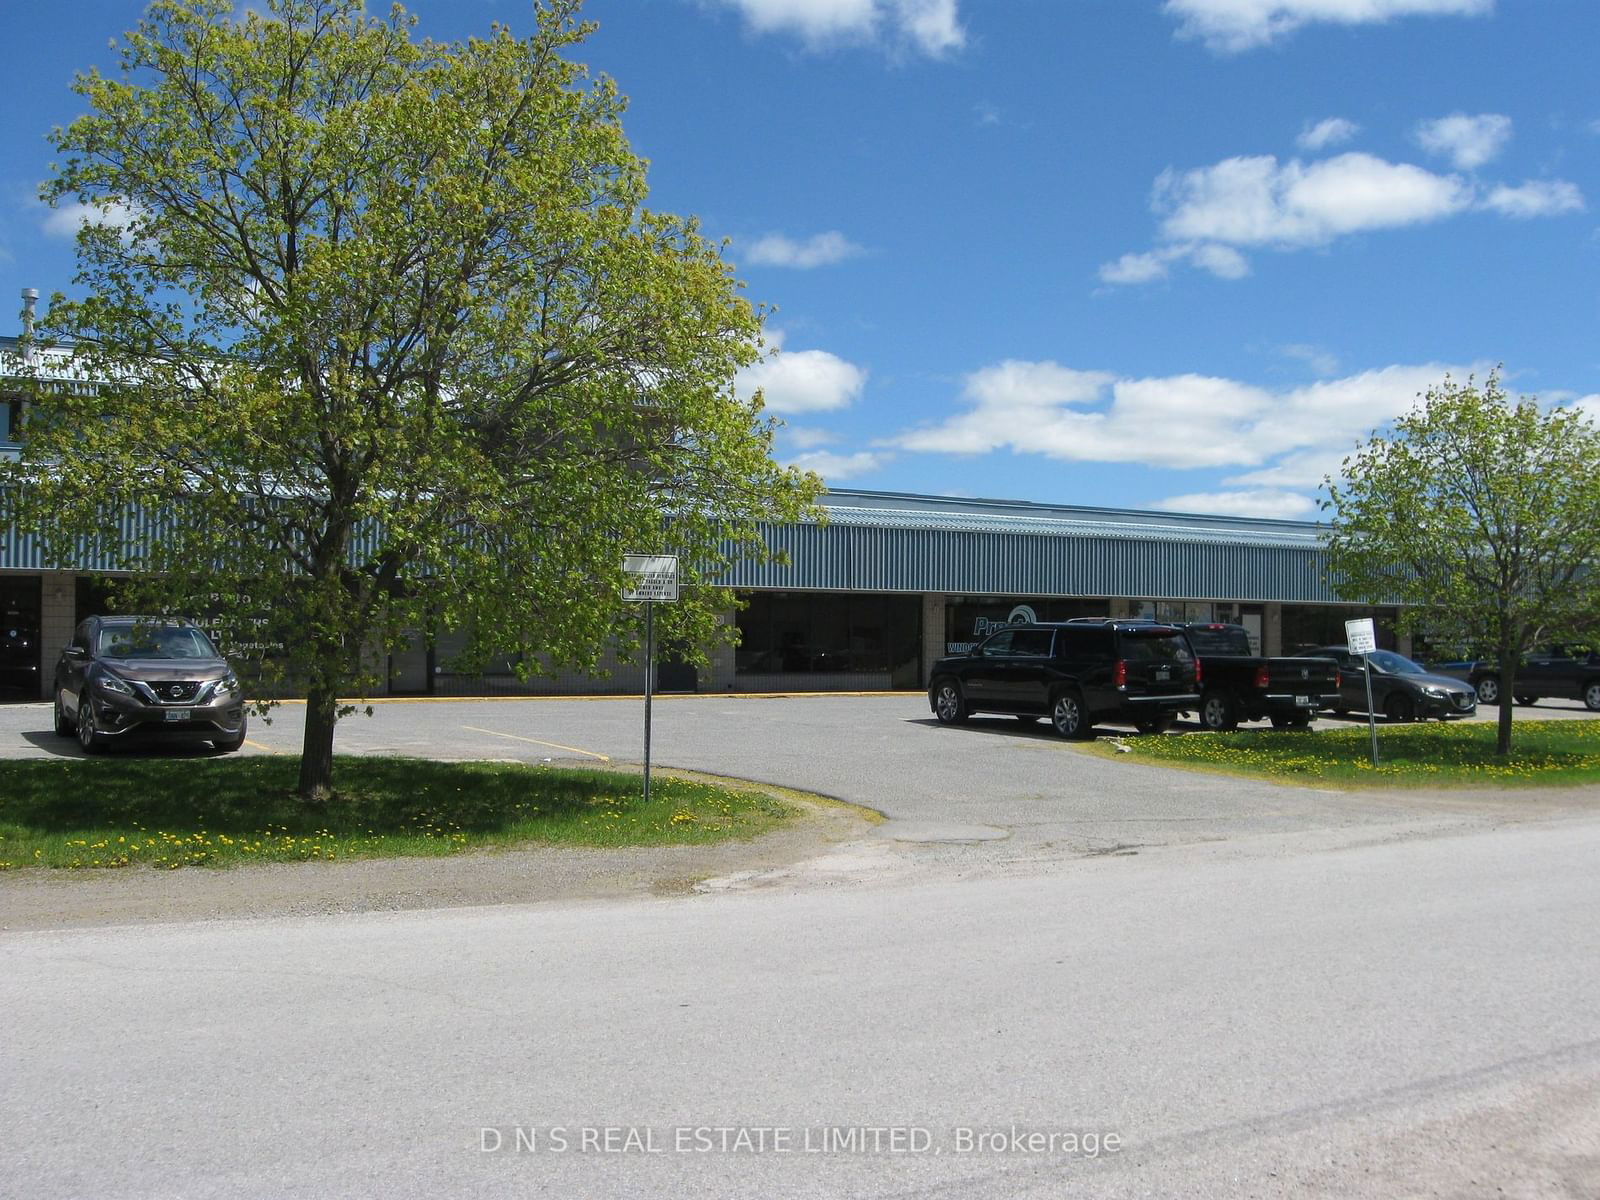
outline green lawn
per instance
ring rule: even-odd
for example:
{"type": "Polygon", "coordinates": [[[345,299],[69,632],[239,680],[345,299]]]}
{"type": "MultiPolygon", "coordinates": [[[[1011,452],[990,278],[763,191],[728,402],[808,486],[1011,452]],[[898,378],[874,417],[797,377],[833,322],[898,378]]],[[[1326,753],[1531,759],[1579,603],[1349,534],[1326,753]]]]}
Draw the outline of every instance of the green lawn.
{"type": "Polygon", "coordinates": [[[1371,766],[1369,730],[1366,726],[1298,732],[1259,730],[1127,738],[1122,743],[1134,759],[1283,781],[1343,785],[1486,786],[1503,787],[1600,783],[1600,721],[1516,721],[1509,759],[1495,757],[1495,725],[1432,723],[1378,727],[1379,767],[1371,766]]]}
{"type": "Polygon", "coordinates": [[[640,776],[605,771],[487,763],[445,763],[414,759],[338,757],[335,764],[336,798],[323,806],[306,806],[293,793],[299,760],[287,755],[224,758],[118,757],[89,760],[0,760],[0,869],[226,866],[244,863],[452,854],[471,848],[529,843],[605,847],[702,843],[755,836],[776,827],[796,810],[767,794],[654,775],[648,809],[642,802],[640,776]]]}

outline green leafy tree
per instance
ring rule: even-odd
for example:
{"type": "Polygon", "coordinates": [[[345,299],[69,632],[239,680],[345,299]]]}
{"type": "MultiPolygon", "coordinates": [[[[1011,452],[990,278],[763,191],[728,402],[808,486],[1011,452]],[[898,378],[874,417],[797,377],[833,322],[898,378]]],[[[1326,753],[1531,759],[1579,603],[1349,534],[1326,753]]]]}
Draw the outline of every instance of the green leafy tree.
{"type": "Polygon", "coordinates": [[[1530,397],[1509,403],[1494,372],[1481,385],[1444,380],[1385,434],[1375,435],[1343,464],[1343,480],[1327,482],[1332,519],[1327,549],[1334,586],[1341,595],[1370,603],[1401,603],[1403,630],[1423,629],[1461,644],[1487,649],[1495,655],[1502,681],[1496,752],[1505,756],[1511,747],[1514,683],[1520,657],[1543,640],[1571,637],[1591,627],[1597,614],[1595,583],[1600,567],[1600,433],[1584,414],[1567,409],[1544,410],[1530,397]]]}
{"type": "Polygon", "coordinates": [[[737,556],[764,557],[757,519],[798,520],[812,512],[820,481],[772,463],[772,422],[733,388],[734,373],[759,356],[761,318],[694,221],[646,209],[645,166],[624,141],[618,90],[568,57],[593,27],[578,22],[578,0],[542,0],[526,39],[499,27],[463,44],[420,40],[402,9],[371,18],[357,0],[274,0],[237,18],[235,0],[157,0],[120,45],[120,77],[79,76],[86,113],[53,137],[63,159],[42,191],[51,204],[80,203],[90,215],[78,239],[80,301],[54,297],[41,335],[73,356],[30,420],[25,460],[11,471],[11,511],[63,565],[89,555],[105,570],[138,573],[129,594],[169,612],[220,602],[309,699],[299,790],[309,799],[329,794],[335,722],[381,678],[386,655],[419,629],[467,630],[473,659],[503,653],[529,671],[592,667],[611,643],[637,648],[639,612],[620,601],[623,551],[681,554],[684,601],[661,612],[666,637],[700,649],[733,632],[717,620],[728,601],[714,581],[737,556]]]}

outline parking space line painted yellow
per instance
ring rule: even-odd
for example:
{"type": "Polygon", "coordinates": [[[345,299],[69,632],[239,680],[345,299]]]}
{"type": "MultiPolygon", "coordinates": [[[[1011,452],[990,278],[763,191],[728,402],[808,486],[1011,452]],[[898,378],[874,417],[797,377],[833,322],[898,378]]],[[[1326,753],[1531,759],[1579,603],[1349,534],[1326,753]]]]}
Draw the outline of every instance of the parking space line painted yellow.
{"type": "Polygon", "coordinates": [[[466,730],[552,748],[563,750],[593,758],[603,762],[611,761],[609,757],[605,755],[564,745],[476,727],[461,726],[466,730]]]}
{"type": "Polygon", "coordinates": [[[275,754],[282,753],[281,751],[250,739],[246,738],[243,743],[256,749],[275,754]]]}

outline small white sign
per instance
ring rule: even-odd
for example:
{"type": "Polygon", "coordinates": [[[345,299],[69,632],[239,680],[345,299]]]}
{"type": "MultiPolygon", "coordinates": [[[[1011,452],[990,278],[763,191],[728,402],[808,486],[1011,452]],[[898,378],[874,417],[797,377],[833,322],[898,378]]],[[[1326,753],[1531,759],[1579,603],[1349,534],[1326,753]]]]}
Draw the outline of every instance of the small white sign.
{"type": "Polygon", "coordinates": [[[624,554],[623,570],[630,578],[624,588],[623,597],[624,601],[676,601],[678,597],[678,557],[674,555],[658,555],[624,554]]]}
{"type": "Polygon", "coordinates": [[[1355,654],[1365,655],[1374,652],[1377,648],[1374,621],[1370,618],[1346,620],[1345,624],[1347,643],[1350,651],[1355,654]]]}

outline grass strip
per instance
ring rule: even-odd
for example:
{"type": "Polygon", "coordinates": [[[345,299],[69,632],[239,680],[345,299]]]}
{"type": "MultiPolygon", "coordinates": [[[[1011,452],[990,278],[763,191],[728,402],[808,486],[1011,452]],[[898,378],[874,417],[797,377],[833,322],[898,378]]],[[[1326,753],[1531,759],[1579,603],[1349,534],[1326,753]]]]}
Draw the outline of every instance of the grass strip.
{"type": "Polygon", "coordinates": [[[695,844],[753,837],[776,827],[797,810],[765,793],[658,775],[652,779],[651,804],[644,806],[638,774],[542,765],[440,762],[407,758],[338,756],[335,761],[336,796],[324,805],[307,805],[294,794],[298,762],[288,755],[206,759],[151,756],[86,760],[0,760],[0,871],[30,868],[227,867],[242,863],[449,855],[470,849],[527,844],[611,847],[695,844]]]}
{"type": "Polygon", "coordinates": [[[1372,767],[1369,735],[1367,727],[1303,731],[1255,730],[1130,738],[1122,742],[1133,759],[1279,781],[1354,786],[1447,786],[1514,787],[1600,783],[1600,721],[1516,721],[1509,757],[1495,756],[1496,729],[1493,724],[1428,723],[1378,727],[1379,766],[1372,767]]]}

